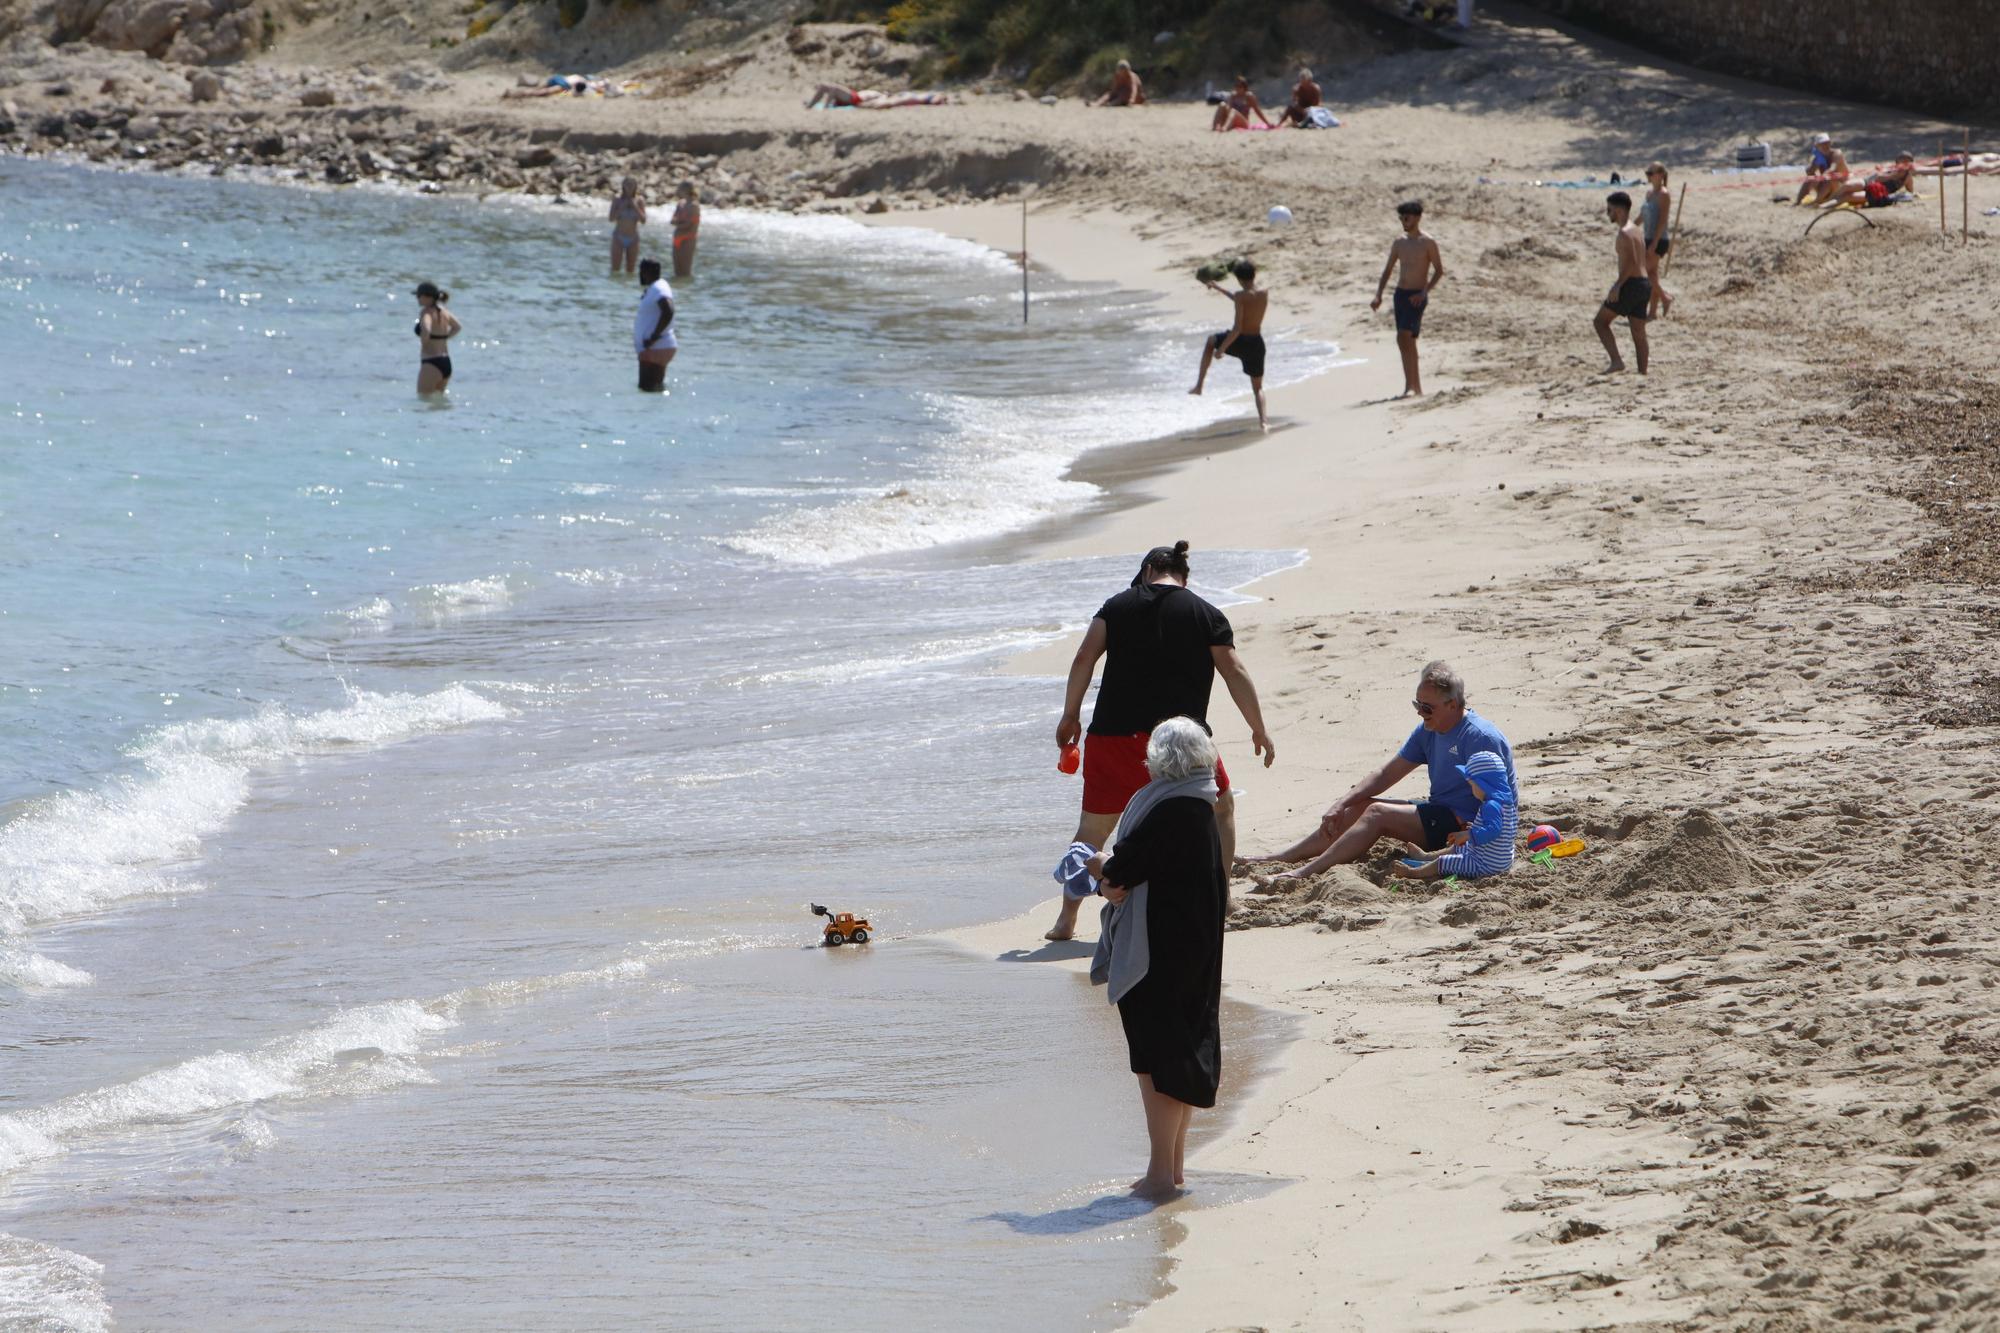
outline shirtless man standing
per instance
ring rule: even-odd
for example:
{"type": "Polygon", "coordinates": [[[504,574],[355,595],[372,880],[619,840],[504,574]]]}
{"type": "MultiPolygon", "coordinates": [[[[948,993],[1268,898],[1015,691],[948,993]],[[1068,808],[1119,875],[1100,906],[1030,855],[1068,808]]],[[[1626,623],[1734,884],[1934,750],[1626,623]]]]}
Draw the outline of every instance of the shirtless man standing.
{"type": "Polygon", "coordinates": [[[1190,394],[1202,395],[1210,365],[1219,356],[1233,356],[1242,363],[1243,372],[1250,378],[1261,430],[1268,433],[1268,420],[1262,384],[1267,350],[1260,330],[1268,308],[1269,291],[1256,285],[1256,266],[1248,259],[1239,259],[1230,269],[1243,288],[1232,294],[1213,281],[1203,282],[1210,289],[1231,299],[1235,310],[1232,327],[1205,340],[1197,381],[1190,394]]]}
{"type": "Polygon", "coordinates": [[[1412,199],[1396,206],[1404,235],[1393,243],[1378,284],[1378,290],[1370,309],[1378,311],[1391,271],[1401,265],[1393,300],[1394,321],[1405,378],[1404,396],[1422,396],[1417,342],[1429,292],[1446,275],[1437,243],[1421,230],[1423,203],[1412,199]]]}
{"type": "Polygon", "coordinates": [[[1652,288],[1645,274],[1645,241],[1639,226],[1631,220],[1632,200],[1624,191],[1610,193],[1606,205],[1607,215],[1617,228],[1615,250],[1618,269],[1617,278],[1596,315],[1594,327],[1610,358],[1606,373],[1622,372],[1626,368],[1618,349],[1611,325],[1620,317],[1628,319],[1639,373],[1647,374],[1649,355],[1646,326],[1652,288]]]}

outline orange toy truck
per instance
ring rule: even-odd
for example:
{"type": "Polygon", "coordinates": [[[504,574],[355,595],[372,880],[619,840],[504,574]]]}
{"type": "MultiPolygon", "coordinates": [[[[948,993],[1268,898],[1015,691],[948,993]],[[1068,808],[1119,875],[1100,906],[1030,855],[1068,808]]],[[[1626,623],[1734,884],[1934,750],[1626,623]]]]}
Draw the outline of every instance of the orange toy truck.
{"type": "Polygon", "coordinates": [[[850,913],[833,913],[824,905],[810,904],[813,915],[828,917],[828,922],[823,929],[823,944],[827,947],[836,947],[844,943],[865,944],[871,937],[871,924],[866,918],[857,917],[850,913]]]}

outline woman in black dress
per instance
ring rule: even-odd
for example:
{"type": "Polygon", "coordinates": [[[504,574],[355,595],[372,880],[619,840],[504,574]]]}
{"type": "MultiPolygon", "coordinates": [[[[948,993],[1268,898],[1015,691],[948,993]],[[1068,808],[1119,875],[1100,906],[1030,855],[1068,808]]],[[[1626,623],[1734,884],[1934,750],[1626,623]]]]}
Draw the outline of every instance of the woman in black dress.
{"type": "Polygon", "coordinates": [[[1127,1038],[1131,1066],[1141,1088],[1150,1147],[1148,1172],[1133,1184],[1134,1192],[1156,1197],[1172,1195],[1182,1186],[1185,1137],[1194,1109],[1215,1106],[1220,1072],[1219,1002],[1227,884],[1214,812],[1216,750],[1199,722],[1178,716],[1153,728],[1145,759],[1153,781],[1132,798],[1111,855],[1090,867],[1101,881],[1100,892],[1111,903],[1093,979],[1107,980],[1127,1038]]]}

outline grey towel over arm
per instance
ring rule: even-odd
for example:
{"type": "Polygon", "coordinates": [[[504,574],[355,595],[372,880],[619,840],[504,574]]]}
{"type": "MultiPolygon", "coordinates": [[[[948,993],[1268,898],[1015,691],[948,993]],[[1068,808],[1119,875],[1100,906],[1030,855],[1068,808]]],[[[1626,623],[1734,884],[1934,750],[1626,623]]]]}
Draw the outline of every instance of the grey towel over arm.
{"type": "MultiPolygon", "coordinates": [[[[1115,1005],[1148,973],[1150,959],[1147,926],[1148,884],[1132,886],[1123,905],[1106,904],[1102,911],[1100,934],[1089,972],[1091,983],[1108,986],[1108,1001],[1115,1005]]],[[[1188,796],[1199,797],[1213,806],[1219,795],[1213,770],[1203,770],[1182,779],[1151,782],[1134,795],[1122,815],[1114,838],[1119,839],[1138,827],[1157,804],[1169,799],[1188,796]]]]}

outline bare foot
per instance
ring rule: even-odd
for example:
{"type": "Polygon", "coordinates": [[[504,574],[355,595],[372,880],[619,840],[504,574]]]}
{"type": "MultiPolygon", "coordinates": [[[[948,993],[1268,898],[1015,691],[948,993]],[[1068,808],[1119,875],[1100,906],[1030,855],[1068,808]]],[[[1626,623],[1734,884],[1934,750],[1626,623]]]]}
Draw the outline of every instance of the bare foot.
{"type": "Polygon", "coordinates": [[[1307,877],[1296,873],[1282,873],[1266,875],[1253,874],[1249,877],[1256,886],[1256,892],[1266,894],[1282,892],[1307,877]]]}
{"type": "Polygon", "coordinates": [[[1045,940],[1058,942],[1073,939],[1080,903],[1066,898],[1060,910],[1057,923],[1043,935],[1045,940]]]}
{"type": "Polygon", "coordinates": [[[1177,1183],[1169,1178],[1155,1178],[1149,1174],[1134,1182],[1130,1192],[1135,1196],[1159,1200],[1165,1200],[1177,1197],[1182,1191],[1177,1183]]]}
{"type": "Polygon", "coordinates": [[[1662,316],[1670,316],[1674,299],[1662,293],[1661,304],[1661,308],[1662,316]]]}
{"type": "Polygon", "coordinates": [[[1610,363],[1598,373],[1602,375],[1621,373],[1626,370],[1625,364],[1621,361],[1615,361],[1610,363]]]}
{"type": "Polygon", "coordinates": [[[1201,396],[1203,393],[1203,387],[1200,383],[1189,390],[1189,394],[1193,396],[1201,396]]]}

